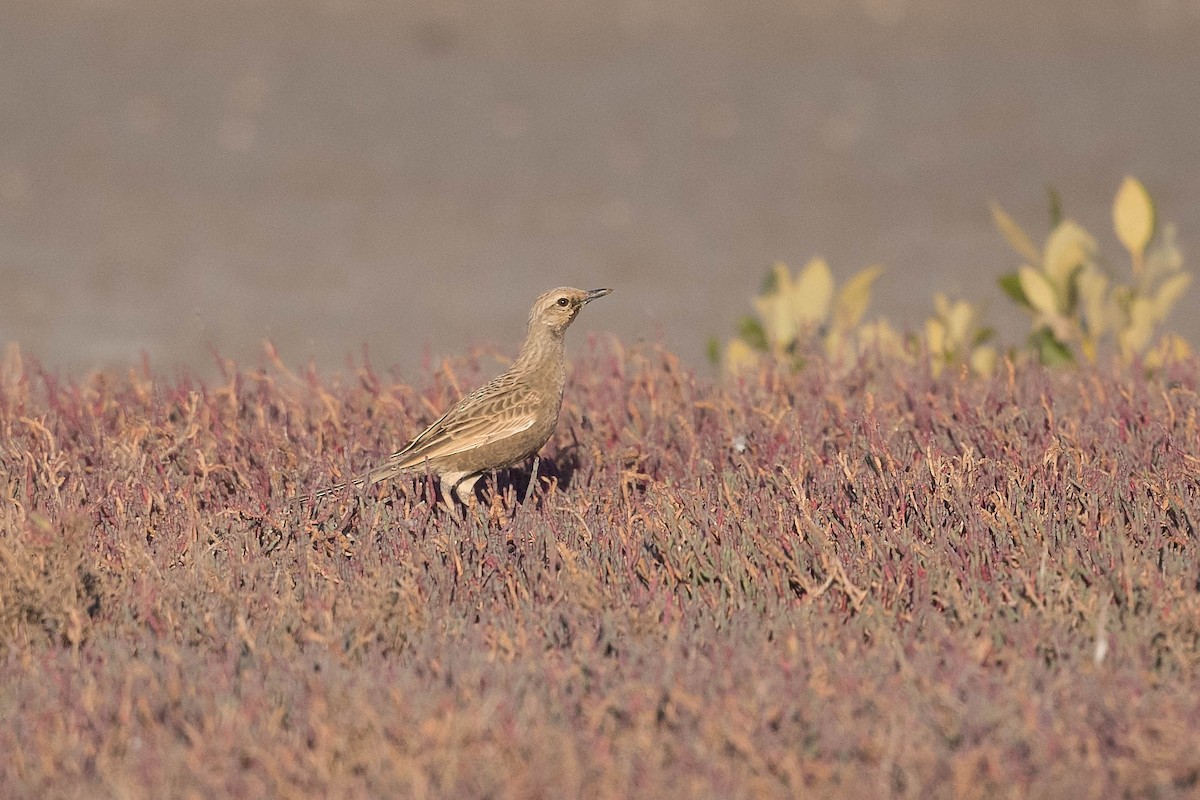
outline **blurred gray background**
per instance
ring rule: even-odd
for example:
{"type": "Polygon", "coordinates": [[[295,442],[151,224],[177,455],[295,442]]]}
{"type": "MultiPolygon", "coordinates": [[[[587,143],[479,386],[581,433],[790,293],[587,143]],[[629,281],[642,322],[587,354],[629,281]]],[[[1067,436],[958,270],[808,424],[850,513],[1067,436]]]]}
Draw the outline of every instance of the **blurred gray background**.
{"type": "MultiPolygon", "coordinates": [[[[263,337],[274,339],[285,361],[339,369],[367,343],[376,365],[415,370],[423,353],[449,355],[483,342],[515,352],[531,297],[552,285],[612,286],[615,294],[589,308],[576,328],[613,332],[629,341],[660,338],[698,367],[708,336],[727,338],[774,259],[798,266],[822,253],[841,279],[874,261],[888,265],[870,312],[903,327],[921,324],[938,289],[984,302],[990,321],[1018,342],[1025,322],[995,288],[995,277],[1017,264],[991,223],[986,202],[995,198],[1040,237],[1046,231],[1046,184],[1057,186],[1069,212],[1119,257],[1108,214],[1112,196],[1126,172],[1143,178],[1165,218],[1177,221],[1188,265],[1200,258],[1200,0],[1092,0],[977,2],[949,0],[753,0],[749,2],[518,0],[511,2],[342,0],[3,2],[0,24],[0,335],[56,369],[79,371],[136,362],[144,350],[157,367],[211,374],[210,346],[245,363],[257,363],[263,337]]],[[[1200,340],[1194,286],[1169,326],[1200,340]]]]}

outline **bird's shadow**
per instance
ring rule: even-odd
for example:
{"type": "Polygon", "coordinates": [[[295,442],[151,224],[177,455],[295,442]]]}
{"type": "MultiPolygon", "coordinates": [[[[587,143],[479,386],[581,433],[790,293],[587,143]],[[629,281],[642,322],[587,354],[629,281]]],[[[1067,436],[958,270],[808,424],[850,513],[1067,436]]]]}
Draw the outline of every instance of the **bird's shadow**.
{"type": "MultiPolygon", "coordinates": [[[[549,485],[554,482],[559,489],[569,489],[581,464],[578,445],[570,444],[557,450],[553,457],[547,456],[539,458],[537,475],[538,487],[529,498],[533,508],[541,508],[549,485]]],[[[521,466],[500,470],[487,480],[478,482],[474,488],[475,498],[486,505],[492,493],[496,492],[503,496],[511,489],[518,505],[525,503],[532,474],[533,461],[529,461],[521,466]]],[[[318,526],[344,541],[354,542],[361,526],[361,515],[365,507],[362,501],[375,492],[358,490],[342,497],[341,512],[327,512],[318,526]]],[[[456,497],[448,502],[445,488],[426,475],[415,481],[414,491],[409,496],[411,502],[428,504],[438,513],[450,506],[461,513],[462,508],[456,497]]],[[[377,499],[389,504],[397,501],[390,492],[377,499]]],[[[301,512],[317,520],[317,511],[315,507],[301,512]]]]}
{"type": "MultiPolygon", "coordinates": [[[[568,489],[580,464],[577,446],[571,445],[560,449],[553,457],[542,456],[538,462],[537,479],[539,484],[530,501],[540,506],[544,492],[551,483],[556,483],[559,489],[568,489]]],[[[495,491],[502,495],[513,489],[518,503],[523,503],[527,494],[532,474],[533,461],[524,465],[499,471],[496,475],[494,483],[495,491]]],[[[481,487],[477,487],[475,491],[479,492],[481,487]]]]}

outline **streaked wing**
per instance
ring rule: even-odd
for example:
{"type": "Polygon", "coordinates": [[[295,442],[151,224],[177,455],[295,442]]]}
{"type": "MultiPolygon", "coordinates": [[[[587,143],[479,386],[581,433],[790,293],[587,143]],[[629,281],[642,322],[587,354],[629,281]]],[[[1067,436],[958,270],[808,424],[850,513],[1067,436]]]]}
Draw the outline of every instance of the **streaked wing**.
{"type": "Polygon", "coordinates": [[[512,387],[503,384],[498,380],[469,395],[457,406],[430,425],[408,445],[389,459],[386,466],[395,469],[405,469],[418,466],[426,461],[450,456],[516,435],[534,426],[538,418],[537,407],[541,397],[537,391],[512,391],[512,387]]]}

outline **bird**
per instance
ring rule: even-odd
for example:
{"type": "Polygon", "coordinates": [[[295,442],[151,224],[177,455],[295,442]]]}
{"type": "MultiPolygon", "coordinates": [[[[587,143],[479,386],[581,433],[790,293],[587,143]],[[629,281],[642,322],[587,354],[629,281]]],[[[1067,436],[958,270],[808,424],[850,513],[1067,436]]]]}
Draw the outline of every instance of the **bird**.
{"type": "Polygon", "coordinates": [[[360,489],[403,474],[437,473],[445,498],[452,493],[465,505],[471,504],[475,484],[483,474],[536,457],[529,489],[536,483],[537,454],[556,428],[564,392],[565,379],[564,334],[585,304],[611,293],[611,288],[587,290],[561,286],[540,294],[530,309],[526,337],[518,355],[508,370],[469,394],[381,464],[355,479],[298,499],[302,501],[319,498],[352,486],[360,489]]]}

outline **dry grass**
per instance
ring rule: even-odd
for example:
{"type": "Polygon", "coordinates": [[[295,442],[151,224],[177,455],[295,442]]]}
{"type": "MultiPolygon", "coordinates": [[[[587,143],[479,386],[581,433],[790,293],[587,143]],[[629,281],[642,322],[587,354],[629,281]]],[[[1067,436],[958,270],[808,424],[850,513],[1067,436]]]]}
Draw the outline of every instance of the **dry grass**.
{"type": "Polygon", "coordinates": [[[1200,406],[1194,360],[1150,381],[1120,371],[1016,369],[989,381],[869,363],[838,377],[814,358],[799,375],[765,372],[734,388],[699,379],[665,351],[602,342],[577,359],[561,425],[543,464],[552,484],[527,505],[517,502],[528,473],[510,471],[478,516],[435,511],[425,481],[393,483],[371,497],[327,503],[302,517],[287,498],[329,484],[376,461],[498,366],[487,354],[443,367],[415,389],[381,378],[365,365],[342,383],[270,368],[229,372],[219,386],[138,373],[67,383],[9,353],[0,384],[0,779],[6,797],[271,796],[515,798],[738,797],[1172,797],[1200,793],[1200,406]]]}

